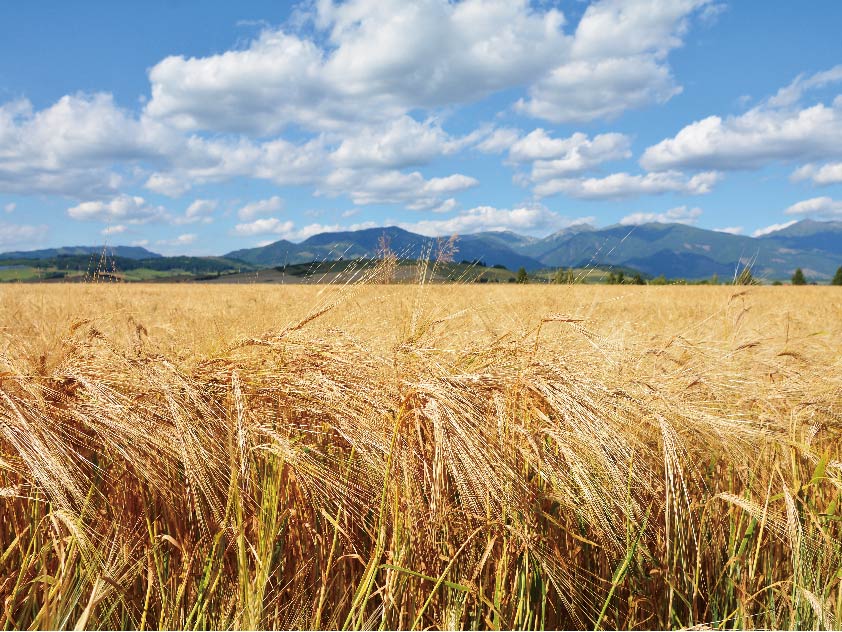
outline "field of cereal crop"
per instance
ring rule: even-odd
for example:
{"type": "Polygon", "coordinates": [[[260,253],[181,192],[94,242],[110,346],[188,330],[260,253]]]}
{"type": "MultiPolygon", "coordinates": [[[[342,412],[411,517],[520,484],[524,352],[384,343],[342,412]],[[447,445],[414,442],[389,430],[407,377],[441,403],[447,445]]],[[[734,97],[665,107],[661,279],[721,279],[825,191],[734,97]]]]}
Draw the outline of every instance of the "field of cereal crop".
{"type": "Polygon", "coordinates": [[[842,610],[842,294],[835,287],[415,286],[175,286],[103,285],[0,286],[0,623],[6,628],[668,628],[707,625],[713,628],[833,628],[842,610]]]}

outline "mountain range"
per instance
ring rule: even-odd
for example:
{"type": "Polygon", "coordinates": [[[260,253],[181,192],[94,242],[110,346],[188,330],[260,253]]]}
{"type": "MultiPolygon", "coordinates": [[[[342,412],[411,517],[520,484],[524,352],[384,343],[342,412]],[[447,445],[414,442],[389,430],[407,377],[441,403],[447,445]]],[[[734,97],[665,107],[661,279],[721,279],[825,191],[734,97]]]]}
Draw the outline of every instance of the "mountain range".
{"type": "MultiPolygon", "coordinates": [[[[576,225],[542,238],[529,237],[506,231],[482,232],[460,236],[457,242],[456,260],[480,260],[489,265],[503,265],[511,269],[523,267],[530,271],[545,268],[611,265],[636,269],[646,274],[693,279],[716,275],[728,277],[749,264],[755,276],[772,279],[789,277],[798,266],[808,277],[817,280],[830,279],[842,262],[842,222],[803,221],[758,237],[737,235],[675,223],[651,223],[633,226],[617,225],[601,228],[585,225],[576,225]]],[[[402,257],[417,258],[434,247],[435,240],[395,227],[387,227],[345,232],[321,233],[299,243],[283,240],[261,247],[229,252],[226,257],[264,266],[328,259],[376,256],[384,235],[391,249],[402,257]]]]}
{"type": "MultiPolygon", "coordinates": [[[[455,261],[481,261],[488,266],[501,265],[513,270],[523,267],[530,271],[556,267],[614,266],[635,269],[648,275],[675,278],[699,279],[716,274],[725,279],[748,265],[756,277],[771,279],[788,278],[798,266],[810,280],[828,280],[842,263],[842,222],[804,220],[758,237],[730,234],[677,223],[651,223],[633,226],[617,225],[600,228],[579,224],[539,239],[506,231],[490,231],[458,236],[455,261]]],[[[353,231],[319,233],[299,243],[280,240],[264,246],[233,251],[224,255],[225,259],[241,261],[256,267],[273,267],[307,262],[377,256],[384,242],[401,258],[414,259],[437,254],[438,241],[394,226],[353,231]]],[[[0,254],[0,259],[31,259],[102,252],[100,246],[64,248],[0,254]]],[[[116,256],[137,259],[147,259],[161,256],[142,248],[118,246],[109,249],[116,256]]]]}

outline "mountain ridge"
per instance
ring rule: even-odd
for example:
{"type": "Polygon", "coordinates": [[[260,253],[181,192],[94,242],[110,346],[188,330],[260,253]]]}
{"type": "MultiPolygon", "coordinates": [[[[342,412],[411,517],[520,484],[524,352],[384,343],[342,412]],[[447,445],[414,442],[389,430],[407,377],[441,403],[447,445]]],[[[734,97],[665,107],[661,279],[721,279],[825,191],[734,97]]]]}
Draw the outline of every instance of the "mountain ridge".
{"type": "MultiPolygon", "coordinates": [[[[757,277],[773,279],[788,278],[798,266],[809,278],[820,281],[831,278],[842,262],[842,222],[802,220],[758,237],[731,234],[679,223],[616,224],[600,228],[583,224],[569,227],[541,238],[523,235],[510,231],[482,231],[458,236],[452,258],[457,261],[480,261],[489,266],[500,265],[513,270],[522,267],[530,271],[549,268],[605,265],[633,268],[650,275],[692,279],[735,273],[749,265],[757,277]]],[[[449,237],[427,237],[394,225],[350,231],[323,232],[297,243],[282,239],[263,246],[234,250],[220,257],[259,267],[275,267],[318,261],[380,256],[384,244],[400,258],[413,259],[436,255],[441,240],[449,237]]],[[[72,247],[0,253],[0,259],[35,259],[71,255],[93,255],[102,252],[103,246],[77,246],[72,247]]],[[[162,256],[140,247],[114,246],[107,249],[116,256],[138,259],[147,259],[162,256]]]]}

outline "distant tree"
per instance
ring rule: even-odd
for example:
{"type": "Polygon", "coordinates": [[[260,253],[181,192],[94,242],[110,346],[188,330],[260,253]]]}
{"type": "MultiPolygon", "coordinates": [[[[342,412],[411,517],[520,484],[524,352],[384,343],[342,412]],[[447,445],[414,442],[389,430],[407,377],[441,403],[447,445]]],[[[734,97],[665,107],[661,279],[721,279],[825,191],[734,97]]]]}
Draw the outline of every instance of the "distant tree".
{"type": "Polygon", "coordinates": [[[632,279],[632,283],[636,285],[645,285],[645,281],[639,273],[635,273],[632,279]]]}
{"type": "Polygon", "coordinates": [[[718,274],[714,273],[711,278],[710,283],[712,285],[719,285],[719,279],[718,274]]]}
{"type": "Polygon", "coordinates": [[[782,286],[783,284],[780,280],[776,280],[771,284],[774,286],[782,286]]]}
{"type": "Polygon", "coordinates": [[[795,270],[791,280],[792,285],[806,285],[807,281],[801,268],[800,267],[795,270]]]}
{"type": "Polygon", "coordinates": [[[842,265],[837,270],[831,282],[831,285],[842,286],[842,265]]]}
{"type": "Polygon", "coordinates": [[[524,284],[528,283],[529,279],[527,272],[524,267],[520,267],[517,272],[516,281],[518,283],[524,284]]]}
{"type": "Polygon", "coordinates": [[[562,268],[558,268],[555,273],[553,277],[552,283],[557,284],[571,284],[575,283],[575,276],[572,268],[568,268],[567,270],[563,270],[562,268]]]}
{"type": "Polygon", "coordinates": [[[657,277],[651,280],[650,283],[652,285],[667,285],[667,280],[663,274],[662,274],[657,277]]]}
{"type": "Polygon", "coordinates": [[[625,283],[625,279],[623,271],[619,271],[617,275],[617,284],[623,284],[625,283]]]}

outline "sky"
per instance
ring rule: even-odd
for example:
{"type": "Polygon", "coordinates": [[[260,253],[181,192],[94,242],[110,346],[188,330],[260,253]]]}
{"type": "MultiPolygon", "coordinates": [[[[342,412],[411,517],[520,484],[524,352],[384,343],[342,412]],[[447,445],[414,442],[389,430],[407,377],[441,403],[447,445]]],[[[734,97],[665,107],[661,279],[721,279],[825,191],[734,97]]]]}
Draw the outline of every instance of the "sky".
{"type": "Polygon", "coordinates": [[[0,2],[0,251],[74,245],[140,245],[164,254],[218,254],[284,239],[299,241],[319,232],[395,225],[430,236],[504,230],[540,237],[571,226],[677,222],[753,236],[804,218],[842,220],[842,3],[832,0],[798,3],[702,0],[497,1],[493,0],[319,0],[304,2],[64,2],[0,2]]]}

